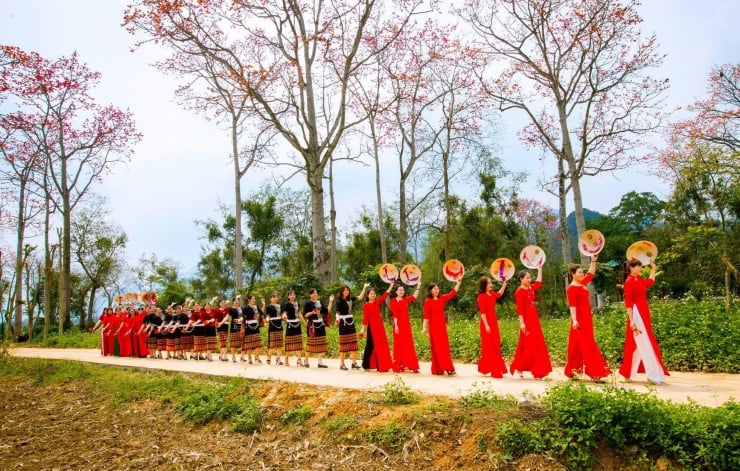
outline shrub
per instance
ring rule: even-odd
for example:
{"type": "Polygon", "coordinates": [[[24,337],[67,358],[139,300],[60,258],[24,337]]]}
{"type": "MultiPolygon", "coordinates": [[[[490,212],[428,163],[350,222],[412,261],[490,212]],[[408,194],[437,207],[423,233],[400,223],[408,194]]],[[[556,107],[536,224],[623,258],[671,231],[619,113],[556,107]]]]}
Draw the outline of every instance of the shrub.
{"type": "Polygon", "coordinates": [[[511,456],[518,457],[534,452],[554,455],[563,460],[573,469],[590,469],[594,462],[594,450],[603,442],[618,453],[628,447],[637,447],[654,458],[662,456],[675,460],[688,469],[740,469],[740,407],[733,401],[715,409],[694,404],[678,405],[630,390],[608,387],[600,391],[592,391],[582,384],[566,383],[550,389],[544,398],[548,414],[542,419],[525,423],[517,418],[498,425],[497,443],[511,456]]]}
{"type": "Polygon", "coordinates": [[[409,430],[400,426],[395,422],[392,422],[386,426],[374,428],[369,431],[367,435],[368,440],[376,445],[385,451],[395,453],[401,450],[408,437],[409,430]]]}
{"type": "Polygon", "coordinates": [[[286,424],[291,424],[304,425],[308,419],[309,419],[313,416],[313,412],[309,406],[304,405],[288,411],[281,415],[280,418],[281,423],[286,424]]]}
{"type": "Polygon", "coordinates": [[[395,405],[414,404],[419,402],[420,395],[407,386],[401,377],[396,376],[395,379],[383,385],[380,389],[379,399],[378,402],[388,405],[395,405]]]}
{"type": "Polygon", "coordinates": [[[248,389],[238,382],[233,382],[228,384],[219,386],[202,388],[191,393],[182,398],[177,406],[178,410],[186,420],[202,425],[215,421],[222,421],[231,420],[233,429],[238,432],[250,433],[258,429],[265,413],[256,400],[248,394],[248,389]]]}

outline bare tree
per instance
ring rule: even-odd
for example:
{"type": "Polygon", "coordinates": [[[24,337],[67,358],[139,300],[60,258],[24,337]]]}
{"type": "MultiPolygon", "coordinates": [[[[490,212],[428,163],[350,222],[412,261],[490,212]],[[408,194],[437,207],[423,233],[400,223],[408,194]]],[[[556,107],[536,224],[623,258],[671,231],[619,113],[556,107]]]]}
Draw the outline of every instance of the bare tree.
{"type": "Polygon", "coordinates": [[[249,170],[268,160],[272,143],[277,132],[257,115],[252,109],[249,95],[244,92],[227,67],[208,54],[202,53],[195,54],[176,51],[173,56],[155,64],[161,72],[185,78],[186,82],[177,89],[176,93],[182,105],[189,109],[195,110],[226,125],[229,133],[234,182],[234,211],[235,223],[234,246],[234,291],[238,292],[244,287],[243,278],[244,265],[243,258],[242,191],[242,180],[249,170]]]}
{"type": "MultiPolygon", "coordinates": [[[[517,110],[524,112],[529,122],[520,135],[527,144],[541,148],[557,158],[561,206],[566,201],[563,192],[572,191],[578,233],[585,231],[580,180],[584,177],[625,168],[639,160],[634,151],[640,144],[639,137],[656,129],[666,116],[661,112],[662,96],[668,85],[666,80],[652,79],[649,70],[660,65],[664,57],[658,53],[655,35],[644,39],[638,29],[641,22],[635,0],[546,0],[535,2],[527,0],[469,0],[457,13],[474,28],[479,48],[490,55],[491,69],[478,71],[481,80],[502,111],[517,110]],[[493,67],[504,67],[500,74],[493,72],[493,67]]],[[[569,247],[564,245],[564,260],[570,260],[569,247]]]]}
{"type": "Polygon", "coordinates": [[[48,60],[35,53],[27,53],[16,47],[0,46],[3,57],[12,59],[12,66],[2,68],[3,92],[13,100],[9,105],[17,111],[18,123],[32,147],[38,149],[46,161],[47,183],[60,198],[52,200],[62,217],[62,237],[61,246],[62,268],[60,276],[59,333],[69,321],[71,286],[71,218],[76,205],[83,200],[94,183],[98,182],[102,174],[118,163],[128,161],[132,153],[132,146],[142,138],[137,132],[130,112],[121,110],[111,105],[101,106],[92,99],[90,92],[100,79],[100,73],[91,71],[85,64],[79,62],[77,54],[55,60],[48,60]]]}
{"type": "Polygon", "coordinates": [[[349,114],[347,86],[350,77],[358,73],[372,57],[392,44],[420,3],[416,0],[395,3],[396,8],[383,9],[387,4],[372,0],[358,0],[352,3],[267,0],[260,2],[205,2],[190,0],[173,3],[166,0],[137,0],[126,10],[124,22],[130,31],[143,33],[151,40],[163,43],[174,51],[190,54],[203,54],[222,64],[239,83],[261,119],[271,124],[300,158],[312,200],[312,238],[314,271],[325,281],[329,276],[329,256],[326,246],[326,238],[323,179],[326,167],[345,132],[364,119],[349,114]],[[369,24],[381,26],[388,34],[367,29],[369,24]],[[369,21],[379,17],[387,21],[369,21]]]}

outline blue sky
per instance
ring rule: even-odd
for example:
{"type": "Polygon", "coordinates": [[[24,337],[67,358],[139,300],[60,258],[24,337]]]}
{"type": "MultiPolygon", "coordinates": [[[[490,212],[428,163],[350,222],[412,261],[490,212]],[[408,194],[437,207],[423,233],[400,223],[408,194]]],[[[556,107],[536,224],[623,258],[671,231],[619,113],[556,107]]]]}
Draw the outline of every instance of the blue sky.
{"type": "MultiPolygon", "coordinates": [[[[177,260],[186,273],[193,269],[200,253],[200,232],[192,221],[216,216],[219,202],[230,203],[232,199],[232,173],[226,135],[200,116],[180,108],[173,100],[174,79],[163,75],[149,65],[162,51],[150,46],[132,53],[133,38],[120,26],[126,2],[106,0],[3,0],[0,9],[0,43],[15,45],[51,59],[78,51],[81,61],[103,74],[100,85],[94,92],[99,101],[132,110],[139,129],[145,135],[130,164],[115,170],[97,191],[107,197],[115,220],[129,235],[128,259],[135,262],[142,254],[156,253],[159,257],[177,260]]],[[[672,84],[666,99],[671,107],[685,106],[704,96],[707,74],[711,65],[740,61],[740,36],[735,31],[740,12],[740,2],[733,0],[646,0],[640,11],[644,19],[643,32],[656,34],[666,57],[664,65],[655,75],[669,78],[672,84]]],[[[604,213],[619,203],[619,197],[630,190],[651,191],[665,198],[669,189],[644,169],[635,168],[617,175],[604,175],[587,179],[583,184],[584,206],[604,213]]],[[[507,168],[527,171],[531,176],[523,195],[556,207],[556,199],[535,189],[536,177],[545,170],[536,155],[528,154],[514,137],[519,127],[516,117],[503,115],[500,143],[507,168]]],[[[341,185],[337,188],[338,218],[346,224],[356,215],[363,204],[372,205],[371,193],[351,176],[370,176],[371,168],[356,166],[343,168],[351,185],[341,185]]],[[[259,185],[269,175],[261,174],[246,179],[244,193],[259,185]]],[[[390,201],[394,192],[389,183],[384,201],[390,201]]],[[[298,189],[305,186],[303,180],[296,179],[291,186],[298,189]]]]}

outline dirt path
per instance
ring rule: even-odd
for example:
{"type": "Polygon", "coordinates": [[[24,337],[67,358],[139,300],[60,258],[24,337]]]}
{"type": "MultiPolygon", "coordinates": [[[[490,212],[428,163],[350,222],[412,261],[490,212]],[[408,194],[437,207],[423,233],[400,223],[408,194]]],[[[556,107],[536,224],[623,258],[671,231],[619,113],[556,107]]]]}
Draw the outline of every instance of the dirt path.
{"type": "MultiPolygon", "coordinates": [[[[431,375],[429,362],[421,362],[421,374],[405,373],[401,374],[369,372],[361,370],[340,371],[338,359],[326,359],[329,369],[316,369],[316,358],[311,358],[311,368],[291,367],[261,364],[244,366],[244,363],[145,359],[136,358],[102,357],[98,349],[11,348],[10,352],[13,356],[73,360],[92,363],[105,364],[248,378],[253,379],[289,381],[321,386],[356,389],[370,389],[380,387],[391,381],[397,376],[401,376],[405,384],[414,390],[422,393],[458,397],[465,395],[477,389],[491,388],[496,394],[520,397],[528,393],[538,395],[553,385],[568,380],[559,369],[552,373],[549,380],[537,381],[528,376],[522,379],[509,376],[502,379],[495,379],[481,375],[474,364],[456,364],[457,375],[453,377],[431,375]]],[[[616,382],[616,386],[641,392],[654,392],[657,397],[675,402],[695,401],[700,404],[714,407],[733,399],[740,399],[740,375],[672,372],[666,385],[653,386],[646,383],[643,375],[639,375],[633,383],[616,382]]],[[[589,382],[595,387],[601,386],[589,382]]]]}

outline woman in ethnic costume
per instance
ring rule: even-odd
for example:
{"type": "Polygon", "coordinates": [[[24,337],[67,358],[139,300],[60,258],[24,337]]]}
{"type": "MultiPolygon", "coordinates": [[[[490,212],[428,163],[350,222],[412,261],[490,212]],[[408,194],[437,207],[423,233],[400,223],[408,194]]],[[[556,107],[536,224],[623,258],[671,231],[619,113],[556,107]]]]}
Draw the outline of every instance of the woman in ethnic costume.
{"type": "Polygon", "coordinates": [[[206,302],[204,308],[204,312],[202,316],[202,320],[205,326],[206,348],[206,357],[208,361],[213,361],[212,353],[218,351],[218,339],[216,315],[218,310],[213,308],[212,303],[216,301],[206,302]]]}
{"type": "Polygon", "coordinates": [[[204,323],[205,313],[204,309],[196,302],[193,306],[190,318],[191,324],[193,327],[193,334],[194,344],[193,349],[195,360],[205,360],[205,354],[207,350],[206,328],[204,323]]]}
{"type": "Polygon", "coordinates": [[[327,325],[325,321],[332,307],[334,296],[330,295],[328,306],[323,306],[318,298],[318,292],[316,288],[309,289],[309,300],[304,304],[303,311],[303,315],[306,323],[307,333],[307,340],[305,357],[303,367],[309,368],[309,356],[312,352],[317,354],[319,368],[327,368],[328,366],[323,363],[323,356],[328,350],[328,343],[326,337],[326,329],[327,325]]]}
{"type": "Polygon", "coordinates": [[[164,324],[162,327],[162,331],[164,332],[166,348],[166,359],[175,358],[177,334],[175,333],[177,321],[174,310],[172,306],[168,306],[165,311],[164,320],[164,324]]]}
{"type": "Polygon", "coordinates": [[[264,315],[263,310],[258,307],[256,303],[256,297],[250,294],[247,298],[247,305],[243,308],[242,329],[243,334],[242,343],[242,350],[241,361],[244,362],[246,353],[249,364],[253,364],[252,355],[254,351],[254,362],[261,363],[259,356],[260,351],[262,348],[262,341],[260,332],[260,328],[264,315]]]}
{"type": "Polygon", "coordinates": [[[271,364],[271,358],[274,350],[275,360],[276,365],[282,365],[283,363],[280,357],[283,344],[283,322],[281,314],[281,307],[278,301],[278,297],[276,293],[270,294],[270,303],[266,308],[266,317],[268,324],[267,364],[271,364]]]}
{"type": "Polygon", "coordinates": [[[147,335],[147,347],[149,351],[149,358],[157,358],[157,339],[155,330],[159,325],[158,321],[160,321],[156,313],[156,308],[152,308],[148,313],[144,320],[144,323],[147,335]]]}
{"type": "Polygon", "coordinates": [[[282,317],[286,324],[284,347],[285,353],[285,365],[290,367],[289,358],[292,352],[296,352],[298,366],[303,366],[302,354],[303,350],[303,343],[301,323],[306,323],[299,308],[294,291],[290,290],[287,295],[289,300],[282,305],[282,317]]]}
{"type": "MultiPolygon", "coordinates": [[[[336,312],[336,323],[338,327],[339,339],[339,349],[340,369],[344,370],[348,369],[345,363],[345,356],[347,352],[351,353],[352,365],[353,370],[361,368],[357,363],[357,352],[359,348],[356,329],[353,316],[352,305],[358,298],[351,295],[350,289],[347,285],[343,285],[339,290],[335,298],[336,302],[335,306],[336,312]]],[[[365,283],[359,296],[359,300],[363,298],[369,283],[365,283]]]]}
{"type": "Polygon", "coordinates": [[[184,359],[193,358],[194,352],[194,336],[193,334],[194,328],[192,316],[192,309],[190,308],[189,301],[186,301],[182,307],[182,314],[180,324],[182,325],[181,329],[181,341],[184,359]]]}
{"type": "Polygon", "coordinates": [[[222,361],[228,361],[227,347],[229,330],[230,326],[228,316],[227,300],[220,300],[215,317],[219,348],[219,359],[222,361]]]}
{"type": "Polygon", "coordinates": [[[229,346],[231,353],[232,361],[236,364],[236,351],[241,350],[242,340],[242,309],[240,303],[241,296],[237,295],[232,302],[232,306],[228,311],[228,319],[230,331],[228,338],[229,346]]]}
{"type": "Polygon", "coordinates": [[[391,369],[393,364],[391,357],[387,336],[381,313],[381,306],[390,294],[394,283],[390,283],[387,290],[378,298],[375,289],[368,290],[368,300],[363,306],[363,310],[362,327],[360,333],[361,338],[365,333],[365,328],[367,325],[367,336],[365,348],[363,353],[362,368],[366,370],[375,369],[379,372],[385,372],[391,369]]]}

